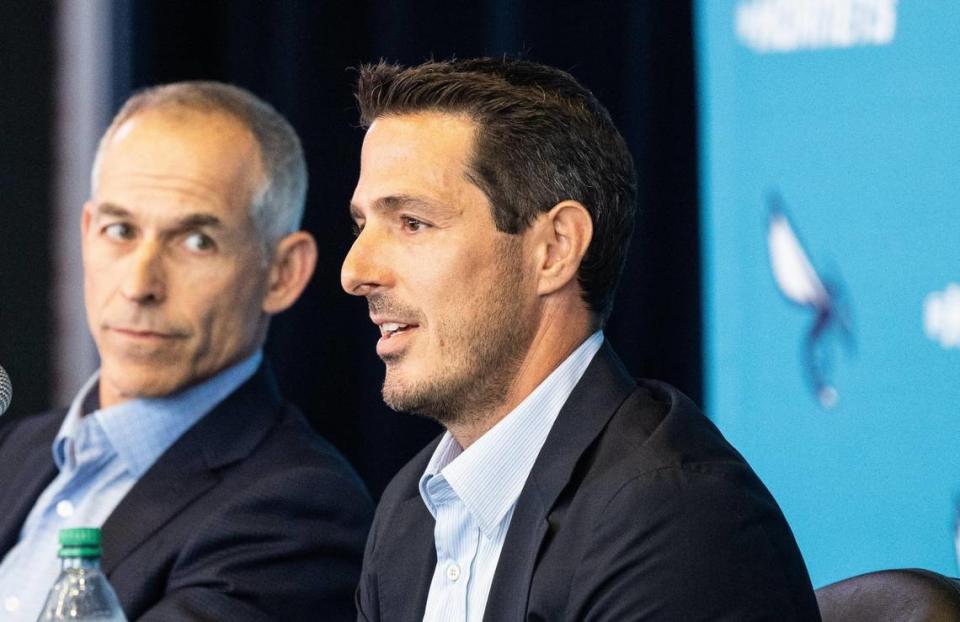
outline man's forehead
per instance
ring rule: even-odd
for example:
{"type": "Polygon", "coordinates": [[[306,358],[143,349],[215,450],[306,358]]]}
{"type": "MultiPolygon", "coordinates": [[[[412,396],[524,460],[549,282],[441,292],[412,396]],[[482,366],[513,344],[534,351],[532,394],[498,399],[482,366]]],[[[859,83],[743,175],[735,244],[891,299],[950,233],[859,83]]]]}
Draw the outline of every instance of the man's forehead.
{"type": "Polygon", "coordinates": [[[386,154],[394,154],[398,158],[427,158],[431,156],[449,157],[451,153],[458,152],[465,156],[471,154],[477,129],[476,123],[467,116],[432,111],[400,115],[388,115],[379,117],[371,124],[366,133],[363,146],[361,164],[370,157],[382,157],[386,154]]]}
{"type": "Polygon", "coordinates": [[[157,123],[164,124],[170,127],[208,129],[214,126],[231,127],[240,131],[252,134],[251,130],[243,120],[230,112],[211,108],[203,108],[184,105],[173,102],[163,104],[148,106],[133,112],[122,122],[115,132],[115,137],[119,138],[123,130],[128,132],[130,128],[147,123],[157,123]]]}
{"type": "Polygon", "coordinates": [[[116,143],[124,141],[140,120],[136,115],[127,119],[119,126],[111,137],[111,142],[116,143]]]}
{"type": "Polygon", "coordinates": [[[115,153],[120,153],[120,163],[133,151],[149,154],[153,157],[162,158],[164,153],[181,152],[180,157],[194,153],[212,155],[217,158],[242,158],[250,166],[262,169],[262,161],[259,144],[252,131],[242,122],[234,116],[216,111],[198,110],[190,108],[163,106],[138,111],[120,124],[108,138],[103,155],[104,159],[115,153]]]}
{"type": "Polygon", "coordinates": [[[419,127],[440,125],[461,126],[476,130],[477,124],[473,117],[466,113],[440,110],[426,109],[399,113],[389,113],[381,115],[374,119],[368,128],[368,132],[377,126],[384,124],[400,124],[419,127]]]}
{"type": "Polygon", "coordinates": [[[93,203],[92,211],[95,218],[113,218],[127,220],[137,220],[148,217],[155,218],[161,215],[178,226],[201,227],[222,227],[224,223],[221,216],[211,212],[195,210],[187,206],[177,210],[175,206],[165,214],[158,214],[154,211],[144,212],[134,207],[129,208],[119,204],[108,201],[93,203]]]}
{"type": "Polygon", "coordinates": [[[131,192],[143,194],[163,190],[181,193],[187,201],[192,197],[208,201],[224,199],[232,203],[238,201],[247,205],[262,182],[263,172],[258,147],[251,133],[241,124],[229,117],[193,112],[190,119],[160,109],[139,112],[120,125],[100,156],[94,180],[94,197],[99,201],[109,201],[128,208],[129,198],[119,201],[115,195],[121,193],[127,198],[131,192]]]}
{"type": "Polygon", "coordinates": [[[372,208],[374,201],[383,201],[386,208],[401,201],[430,200],[472,180],[469,173],[475,130],[473,123],[469,118],[441,113],[420,113],[411,115],[391,115],[378,118],[369,128],[364,141],[359,178],[353,199],[354,204],[372,208]]]}

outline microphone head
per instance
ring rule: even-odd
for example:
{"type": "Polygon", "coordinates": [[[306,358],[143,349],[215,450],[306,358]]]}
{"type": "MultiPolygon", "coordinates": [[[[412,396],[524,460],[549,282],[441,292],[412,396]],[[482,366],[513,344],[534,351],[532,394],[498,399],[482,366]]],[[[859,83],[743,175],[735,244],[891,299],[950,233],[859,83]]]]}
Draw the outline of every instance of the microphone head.
{"type": "Polygon", "coordinates": [[[10,404],[12,399],[12,385],[8,375],[1,365],[0,368],[0,416],[6,411],[10,404]]]}

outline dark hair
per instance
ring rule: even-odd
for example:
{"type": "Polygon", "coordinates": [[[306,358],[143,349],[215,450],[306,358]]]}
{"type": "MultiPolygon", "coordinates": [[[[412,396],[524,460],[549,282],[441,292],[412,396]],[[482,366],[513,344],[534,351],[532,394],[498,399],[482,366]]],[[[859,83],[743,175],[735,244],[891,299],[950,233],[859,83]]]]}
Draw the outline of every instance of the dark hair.
{"type": "Polygon", "coordinates": [[[469,176],[491,201],[494,220],[499,231],[518,234],[538,216],[566,199],[581,202],[591,214],[595,234],[577,273],[584,300],[601,324],[608,318],[627,252],[635,218],[636,177],[631,156],[607,111],[592,94],[565,71],[528,61],[504,58],[482,58],[425,63],[411,68],[382,62],[360,68],[357,90],[362,125],[367,128],[377,117],[429,111],[467,115],[477,124],[478,130],[469,176]]]}

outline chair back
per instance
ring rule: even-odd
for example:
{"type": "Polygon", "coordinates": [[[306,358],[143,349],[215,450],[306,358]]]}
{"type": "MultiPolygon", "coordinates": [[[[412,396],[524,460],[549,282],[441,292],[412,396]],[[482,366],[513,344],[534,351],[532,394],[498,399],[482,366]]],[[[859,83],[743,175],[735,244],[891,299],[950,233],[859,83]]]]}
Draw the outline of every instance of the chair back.
{"type": "Polygon", "coordinates": [[[919,569],[898,569],[874,572],[853,577],[822,587],[815,592],[823,622],[960,622],[960,582],[931,571],[919,569]]]}

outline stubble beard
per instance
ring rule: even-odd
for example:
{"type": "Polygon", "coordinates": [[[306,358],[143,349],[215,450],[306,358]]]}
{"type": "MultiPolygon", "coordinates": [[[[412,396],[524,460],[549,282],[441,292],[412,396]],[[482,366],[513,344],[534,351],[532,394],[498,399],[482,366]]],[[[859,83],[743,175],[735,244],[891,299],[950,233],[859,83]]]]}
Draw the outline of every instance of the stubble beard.
{"type": "Polygon", "coordinates": [[[401,362],[386,360],[387,369],[383,389],[383,400],[394,410],[423,416],[437,421],[446,427],[482,423],[491,412],[504,403],[537,330],[530,311],[523,306],[524,275],[520,267],[521,252],[520,239],[503,241],[504,246],[498,254],[497,268],[498,276],[490,290],[478,296],[473,317],[483,318],[484,330],[474,330],[476,324],[457,318],[443,318],[434,328],[447,355],[435,363],[437,370],[431,377],[411,383],[391,372],[390,365],[401,362]]]}

